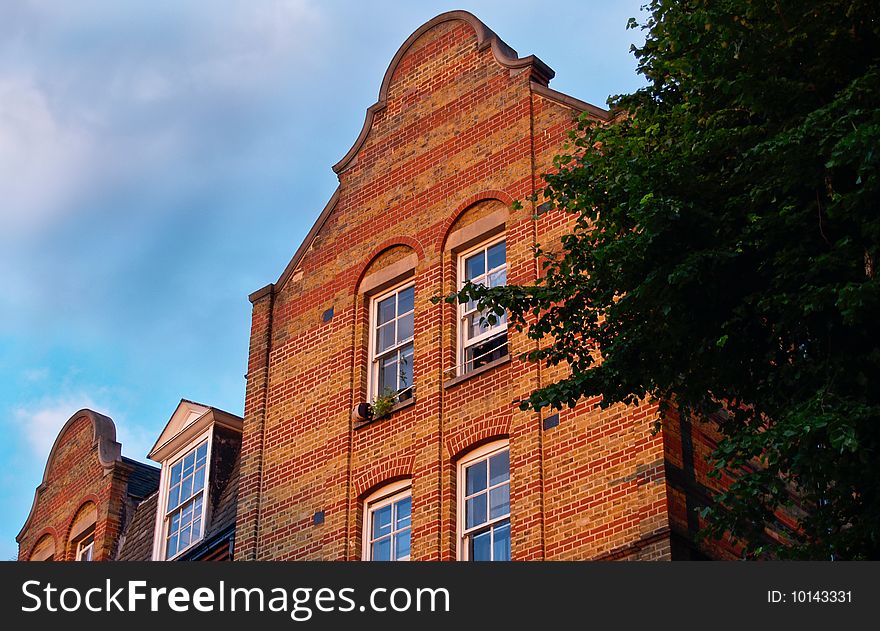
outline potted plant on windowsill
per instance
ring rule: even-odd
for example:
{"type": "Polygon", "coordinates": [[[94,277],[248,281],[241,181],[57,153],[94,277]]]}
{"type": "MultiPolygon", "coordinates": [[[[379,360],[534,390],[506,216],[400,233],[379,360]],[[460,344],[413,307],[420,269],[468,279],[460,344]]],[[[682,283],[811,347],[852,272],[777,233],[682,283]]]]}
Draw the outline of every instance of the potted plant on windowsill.
{"type": "Polygon", "coordinates": [[[389,415],[393,410],[397,403],[397,393],[390,388],[386,387],[384,391],[372,402],[371,406],[372,415],[374,419],[380,419],[389,415]]]}

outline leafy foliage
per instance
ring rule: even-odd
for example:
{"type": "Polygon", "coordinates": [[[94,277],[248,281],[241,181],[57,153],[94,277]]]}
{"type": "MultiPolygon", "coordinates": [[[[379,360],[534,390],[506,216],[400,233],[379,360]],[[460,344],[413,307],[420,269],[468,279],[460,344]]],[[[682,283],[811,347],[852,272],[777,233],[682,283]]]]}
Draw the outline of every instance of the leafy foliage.
{"type": "Polygon", "coordinates": [[[574,406],[583,396],[602,395],[604,405],[651,397],[704,420],[726,407],[714,468],[736,473],[736,479],[704,512],[711,524],[708,534],[732,533],[746,541],[748,555],[772,554],[805,558],[880,558],[880,326],[880,287],[876,272],[880,225],[878,165],[880,161],[880,5],[873,1],[767,0],[651,0],[644,47],[633,49],[648,86],[609,101],[620,114],[611,125],[597,125],[582,116],[565,155],[556,157],[554,173],[546,175],[545,197],[576,217],[572,233],[536,253],[546,258],[543,277],[534,286],[465,287],[454,299],[477,299],[492,313],[510,312],[511,323],[541,343],[528,360],[571,366],[570,376],[532,393],[523,408],[574,406]],[[765,536],[780,508],[798,517],[798,527],[782,534],[781,543],[765,536]]]}
{"type": "Polygon", "coordinates": [[[381,392],[371,404],[370,408],[374,419],[378,420],[387,416],[392,412],[398,400],[396,392],[391,387],[386,387],[382,393],[381,392]]]}

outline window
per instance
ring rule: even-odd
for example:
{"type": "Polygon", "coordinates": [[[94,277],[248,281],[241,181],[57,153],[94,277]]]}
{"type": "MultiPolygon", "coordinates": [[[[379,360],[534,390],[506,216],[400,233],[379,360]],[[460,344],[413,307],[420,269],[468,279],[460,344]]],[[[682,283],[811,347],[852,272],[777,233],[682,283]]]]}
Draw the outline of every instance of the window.
{"type": "Polygon", "coordinates": [[[387,486],[372,495],[365,501],[364,536],[364,560],[379,561],[404,561],[410,559],[411,532],[411,489],[408,481],[387,486]]]}
{"type": "Polygon", "coordinates": [[[505,441],[493,443],[477,450],[459,464],[458,483],[458,518],[461,543],[458,557],[464,560],[485,561],[510,561],[511,551],[510,526],[510,474],[508,445],[505,441]]]}
{"type": "MultiPolygon", "coordinates": [[[[52,536],[47,534],[40,538],[38,542],[33,549],[29,558],[30,561],[53,561],[55,557],[55,542],[52,536]]],[[[63,555],[61,557],[63,560],[63,555]]]]}
{"type": "MultiPolygon", "coordinates": [[[[495,323],[487,322],[489,314],[478,310],[476,302],[470,301],[459,306],[459,321],[460,355],[458,364],[462,375],[500,358],[508,354],[506,314],[499,317],[494,315],[495,323]]],[[[463,287],[466,281],[491,288],[505,285],[507,269],[506,256],[506,243],[503,239],[483,244],[459,256],[459,286],[463,287]]]]}
{"type": "Polygon", "coordinates": [[[370,386],[371,400],[375,400],[378,396],[393,395],[400,401],[410,399],[413,395],[414,285],[410,283],[373,299],[371,309],[371,343],[370,386]]]}
{"type": "Polygon", "coordinates": [[[94,553],[94,531],[92,530],[77,543],[75,560],[78,561],[92,561],[94,553]]]}
{"type": "Polygon", "coordinates": [[[170,559],[183,551],[199,540],[202,536],[204,512],[204,492],[206,485],[208,450],[208,439],[187,453],[170,467],[169,481],[165,514],[165,559],[170,559]]]}
{"type": "Polygon", "coordinates": [[[91,561],[95,559],[95,532],[97,520],[97,508],[93,501],[86,501],[77,511],[70,527],[69,538],[69,554],[65,558],[71,558],[77,561],[91,561]]]}

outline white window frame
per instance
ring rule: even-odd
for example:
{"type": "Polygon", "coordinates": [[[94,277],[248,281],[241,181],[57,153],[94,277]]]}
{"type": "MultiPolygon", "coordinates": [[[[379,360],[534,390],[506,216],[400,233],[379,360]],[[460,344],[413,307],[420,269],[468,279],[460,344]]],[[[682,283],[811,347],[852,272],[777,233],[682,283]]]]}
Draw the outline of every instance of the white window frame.
{"type": "Polygon", "coordinates": [[[95,534],[94,527],[90,527],[78,542],[77,540],[75,559],[77,561],[93,561],[94,557],[95,534]]]}
{"type": "MultiPolygon", "coordinates": [[[[385,485],[369,495],[363,503],[362,552],[362,561],[372,561],[372,517],[374,512],[407,497],[412,498],[412,489],[411,480],[407,479],[385,485]]],[[[410,549],[412,545],[412,511],[411,513],[409,529],[410,533],[410,549]]],[[[394,531],[392,522],[392,552],[394,548],[395,533],[405,530],[394,531]]],[[[397,561],[409,561],[412,554],[405,559],[397,559],[397,561]]]]}
{"type": "MultiPolygon", "coordinates": [[[[467,364],[466,357],[468,348],[482,343],[508,330],[506,313],[502,321],[497,323],[471,340],[466,339],[467,328],[466,324],[468,316],[478,311],[476,309],[468,310],[468,303],[461,303],[458,305],[457,332],[458,345],[457,354],[456,375],[463,375],[473,371],[466,369],[467,364]]],[[[506,232],[496,237],[483,241],[477,245],[459,253],[457,260],[457,284],[459,291],[464,287],[466,280],[466,270],[465,263],[468,258],[481,251],[487,251],[490,247],[505,241],[505,261],[503,267],[506,273],[508,264],[506,232]]],[[[485,270],[486,278],[492,272],[497,272],[503,268],[499,267],[485,270]]]]}
{"type": "MultiPolygon", "coordinates": [[[[380,302],[411,287],[415,290],[415,279],[410,279],[370,298],[369,309],[369,340],[368,344],[369,354],[368,376],[369,392],[369,402],[375,401],[380,394],[379,389],[379,359],[396,352],[408,345],[413,345],[413,365],[414,363],[414,331],[412,337],[400,342],[377,355],[377,343],[376,336],[378,324],[378,306],[380,302]]],[[[411,398],[415,385],[411,383],[408,388],[396,391],[395,396],[408,390],[411,398]]],[[[414,329],[415,327],[415,297],[414,295],[413,307],[414,329]]],[[[395,313],[395,320],[400,317],[395,313]]],[[[413,382],[415,374],[413,369],[413,382]]]]}
{"type": "MultiPolygon", "coordinates": [[[[208,491],[210,483],[211,464],[213,441],[213,430],[209,429],[190,442],[173,457],[163,462],[160,477],[160,488],[161,492],[157,508],[157,517],[160,521],[160,526],[157,530],[154,541],[154,559],[159,560],[172,560],[179,557],[203,540],[207,527],[207,509],[209,502],[208,491]],[[170,557],[166,557],[168,531],[170,524],[170,514],[168,510],[168,503],[170,488],[171,471],[172,467],[184,459],[191,451],[195,450],[207,440],[207,449],[204,480],[200,531],[198,537],[191,538],[190,542],[185,548],[179,549],[170,557]]],[[[175,511],[184,504],[178,504],[175,511]]]]}
{"type": "MultiPolygon", "coordinates": [[[[457,464],[457,494],[456,507],[457,539],[458,543],[457,556],[460,561],[470,561],[470,540],[473,534],[484,531],[506,520],[511,526],[511,544],[512,542],[512,528],[510,511],[506,514],[495,518],[469,529],[466,528],[466,484],[465,469],[481,461],[486,460],[499,453],[510,450],[509,440],[505,439],[491,442],[467,453],[457,464]]],[[[509,468],[507,484],[512,484],[512,472],[509,468]]],[[[484,492],[488,494],[489,490],[497,487],[488,487],[484,492]]],[[[512,502],[509,501],[508,508],[512,502]]]]}

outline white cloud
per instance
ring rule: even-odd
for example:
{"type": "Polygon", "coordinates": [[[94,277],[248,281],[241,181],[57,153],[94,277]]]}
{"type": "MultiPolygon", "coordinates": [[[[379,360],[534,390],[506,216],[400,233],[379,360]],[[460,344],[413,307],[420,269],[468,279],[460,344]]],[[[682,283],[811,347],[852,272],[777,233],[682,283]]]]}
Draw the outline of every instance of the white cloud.
{"type": "Polygon", "coordinates": [[[35,404],[18,406],[13,411],[16,427],[20,428],[25,442],[34,457],[44,463],[59,432],[72,415],[77,411],[84,408],[96,409],[95,402],[87,395],[79,393],[53,400],[49,399],[44,399],[35,404]]]}
{"type": "Polygon", "coordinates": [[[214,147],[223,130],[262,122],[259,112],[282,82],[294,82],[302,67],[317,61],[308,51],[325,30],[324,10],[311,0],[280,0],[257,2],[235,0],[215,5],[169,3],[156,6],[93,2],[78,3],[75,11],[53,3],[29,2],[12,13],[13,25],[4,27],[0,9],[0,239],[11,243],[23,236],[38,235],[67,217],[94,211],[93,198],[118,186],[153,188],[157,170],[174,169],[170,166],[198,155],[216,156],[214,147]]]}
{"type": "Polygon", "coordinates": [[[153,446],[158,438],[158,431],[134,425],[114,418],[117,429],[117,439],[122,445],[122,452],[124,456],[137,460],[149,462],[146,457],[147,454],[153,446]]]}
{"type": "Polygon", "coordinates": [[[38,368],[33,368],[22,370],[22,376],[25,382],[31,382],[29,383],[44,381],[49,377],[50,371],[48,367],[42,367],[38,368]]]}
{"type": "Polygon", "coordinates": [[[63,124],[51,110],[47,95],[30,80],[22,78],[0,78],[0,200],[0,231],[8,237],[31,232],[54,220],[76,190],[83,174],[88,168],[93,147],[92,140],[85,130],[63,124]]]}
{"type": "Polygon", "coordinates": [[[159,433],[153,428],[147,428],[129,423],[120,415],[114,416],[104,407],[96,403],[90,395],[81,392],[64,395],[56,398],[44,398],[32,403],[21,405],[13,409],[14,426],[19,428],[23,441],[30,452],[30,456],[38,462],[44,463],[61,429],[74,413],[82,409],[87,408],[111,417],[116,427],[117,441],[121,443],[123,455],[141,461],[146,461],[146,455],[157,439],[159,433]]]}

